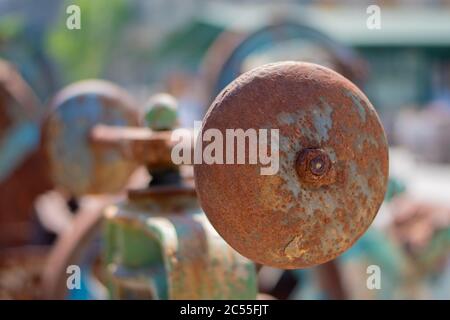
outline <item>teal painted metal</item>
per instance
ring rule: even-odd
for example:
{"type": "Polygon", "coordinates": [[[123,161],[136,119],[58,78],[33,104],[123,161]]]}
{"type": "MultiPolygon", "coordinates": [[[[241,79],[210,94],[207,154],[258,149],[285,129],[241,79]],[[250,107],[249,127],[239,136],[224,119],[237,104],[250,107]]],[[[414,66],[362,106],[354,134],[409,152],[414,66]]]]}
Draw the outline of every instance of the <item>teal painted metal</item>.
{"type": "Polygon", "coordinates": [[[146,112],[145,117],[146,125],[153,130],[169,130],[177,127],[178,119],[177,100],[169,94],[163,94],[158,94],[152,97],[147,103],[146,108],[146,112]]]}
{"type": "Polygon", "coordinates": [[[255,265],[228,246],[209,223],[199,206],[193,189],[172,188],[157,192],[157,198],[152,190],[140,191],[139,199],[133,199],[132,191],[130,201],[106,208],[105,213],[106,221],[105,230],[106,248],[105,254],[111,298],[116,299],[256,299],[257,289],[255,265]]]}

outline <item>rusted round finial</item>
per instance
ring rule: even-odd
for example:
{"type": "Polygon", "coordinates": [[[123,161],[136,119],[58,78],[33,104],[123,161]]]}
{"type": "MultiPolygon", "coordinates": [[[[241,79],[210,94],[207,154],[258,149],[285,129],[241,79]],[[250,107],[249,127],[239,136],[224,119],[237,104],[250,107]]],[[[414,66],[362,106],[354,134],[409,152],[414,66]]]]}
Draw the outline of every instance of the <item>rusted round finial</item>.
{"type": "MultiPolygon", "coordinates": [[[[387,184],[388,170],[388,147],[383,128],[375,110],[365,95],[351,82],[334,71],[318,65],[298,62],[280,62],[259,67],[242,75],[225,88],[212,104],[204,120],[202,132],[213,129],[224,137],[229,129],[254,130],[259,133],[263,129],[278,130],[279,141],[270,142],[270,150],[274,150],[269,175],[262,174],[262,169],[268,167],[267,161],[225,164],[212,164],[203,163],[194,165],[196,188],[202,208],[217,231],[231,246],[243,255],[259,263],[281,268],[304,268],[324,263],[335,258],[353,245],[372,223],[383,200],[387,184]]],[[[202,147],[209,146],[205,141],[202,147]]],[[[249,151],[245,156],[250,159],[249,151]]]]}
{"type": "Polygon", "coordinates": [[[295,168],[301,182],[312,187],[319,187],[331,184],[335,181],[336,176],[336,172],[328,155],[324,150],[316,148],[304,148],[298,154],[297,159],[295,164],[295,168]]]}

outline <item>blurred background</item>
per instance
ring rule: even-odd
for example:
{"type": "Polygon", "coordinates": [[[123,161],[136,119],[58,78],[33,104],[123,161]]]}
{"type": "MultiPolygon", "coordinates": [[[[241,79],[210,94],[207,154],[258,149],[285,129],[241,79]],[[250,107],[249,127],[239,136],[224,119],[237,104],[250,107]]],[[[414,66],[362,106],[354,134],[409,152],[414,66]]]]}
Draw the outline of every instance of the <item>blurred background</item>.
{"type": "MultiPolygon", "coordinates": [[[[42,102],[37,113],[45,113],[51,98],[58,90],[75,81],[92,78],[107,79],[125,88],[143,105],[150,95],[166,91],[178,100],[181,126],[192,127],[194,120],[201,120],[210,103],[223,88],[241,73],[268,62],[283,60],[300,60],[318,63],[336,70],[355,82],[367,95],[381,117],[390,145],[390,181],[384,204],[371,228],[353,247],[335,261],[336,273],[313,269],[285,271],[262,267],[259,272],[260,291],[280,299],[328,299],[335,298],[358,299],[450,299],[450,0],[333,1],[329,0],[270,1],[144,0],[71,0],[0,0],[0,56],[14,65],[42,102]],[[372,291],[366,287],[367,269],[371,265],[379,265],[382,275],[381,289],[372,291]],[[81,9],[81,30],[68,30],[66,7],[76,3],[81,9]],[[380,30],[367,27],[369,5],[378,5],[381,10],[380,30]]],[[[19,166],[6,168],[0,184],[0,299],[24,299],[41,298],[41,270],[57,238],[69,228],[80,204],[86,200],[47,194],[52,187],[37,167],[42,158],[27,149],[37,148],[36,143],[23,146],[23,156],[17,155],[19,166]],[[16,188],[24,195],[18,199],[16,188]],[[46,200],[39,196],[47,191],[46,200]]],[[[67,298],[95,298],[103,296],[84,292],[67,298]]],[[[8,126],[0,120],[3,130],[8,126]]]]}

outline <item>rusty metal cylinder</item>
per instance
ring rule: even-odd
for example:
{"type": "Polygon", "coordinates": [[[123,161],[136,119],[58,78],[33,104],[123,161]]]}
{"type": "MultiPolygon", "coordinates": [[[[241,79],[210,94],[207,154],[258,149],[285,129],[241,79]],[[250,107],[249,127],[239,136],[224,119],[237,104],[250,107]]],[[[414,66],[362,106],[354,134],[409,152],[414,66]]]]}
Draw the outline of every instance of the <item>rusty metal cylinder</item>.
{"type": "MultiPolygon", "coordinates": [[[[388,174],[388,145],[382,125],[375,110],[365,95],[351,82],[339,74],[329,69],[315,64],[296,62],[280,62],[259,67],[240,76],[223,90],[212,104],[205,117],[201,134],[210,129],[219,130],[225,138],[227,129],[257,130],[266,129],[278,129],[278,141],[269,139],[268,150],[279,154],[273,175],[262,175],[262,169],[268,166],[259,161],[255,164],[249,162],[250,143],[246,143],[246,163],[214,164],[201,163],[194,166],[196,186],[202,208],[217,231],[231,246],[243,255],[259,263],[287,269],[311,267],[332,260],[349,248],[367,229],[375,217],[384,197],[388,174]]],[[[201,141],[203,149],[211,142],[201,141]]],[[[224,142],[223,154],[227,152],[224,142]]]]}

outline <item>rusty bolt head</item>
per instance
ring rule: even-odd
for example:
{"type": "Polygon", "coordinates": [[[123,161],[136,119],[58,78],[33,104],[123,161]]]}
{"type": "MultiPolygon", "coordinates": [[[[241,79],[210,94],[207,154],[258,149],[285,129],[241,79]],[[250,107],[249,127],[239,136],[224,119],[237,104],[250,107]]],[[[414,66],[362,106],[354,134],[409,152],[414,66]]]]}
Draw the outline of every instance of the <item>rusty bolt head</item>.
{"type": "Polygon", "coordinates": [[[312,187],[319,187],[333,183],[335,181],[336,175],[333,165],[328,155],[324,150],[315,148],[305,148],[298,153],[297,159],[295,165],[296,171],[301,182],[312,187]]]}
{"type": "Polygon", "coordinates": [[[213,103],[206,116],[202,128],[203,132],[211,128],[219,130],[224,137],[227,129],[264,129],[271,128],[279,130],[279,170],[273,175],[260,175],[263,164],[194,164],[196,187],[202,207],[212,224],[223,238],[241,254],[259,263],[282,268],[302,268],[324,263],[335,258],[349,248],[370,226],[383,200],[387,184],[388,170],[388,148],[383,128],[373,107],[363,93],[347,79],[332,70],[314,64],[295,62],[280,62],[259,67],[242,75],[225,88],[213,103]]]}
{"type": "Polygon", "coordinates": [[[313,174],[317,176],[321,176],[325,173],[327,172],[329,165],[329,159],[324,156],[320,155],[310,160],[310,170],[313,174]]]}

